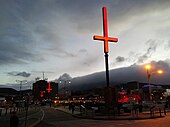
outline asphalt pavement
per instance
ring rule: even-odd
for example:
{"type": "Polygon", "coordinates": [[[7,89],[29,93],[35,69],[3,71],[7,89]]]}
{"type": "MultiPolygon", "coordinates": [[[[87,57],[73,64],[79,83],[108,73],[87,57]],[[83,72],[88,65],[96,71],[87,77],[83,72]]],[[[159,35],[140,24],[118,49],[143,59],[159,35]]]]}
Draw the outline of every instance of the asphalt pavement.
{"type": "MultiPolygon", "coordinates": [[[[72,115],[72,111],[68,109],[68,107],[61,106],[53,108],[47,107],[43,107],[43,109],[45,113],[44,119],[37,125],[34,127],[106,127],[104,126],[111,127],[130,127],[134,126],[143,127],[169,127],[169,121],[170,115],[168,112],[166,116],[167,117],[155,118],[142,119],[138,120],[139,119],[127,120],[129,119],[123,120],[107,119],[106,120],[107,117],[102,116],[106,119],[96,119],[88,118],[77,117],[77,114],[78,116],[80,112],[76,106],[75,111],[72,115]]],[[[148,113],[149,112],[144,111],[144,113],[148,113]]],[[[129,113],[128,117],[130,115],[129,113]]]]}
{"type": "MultiPolygon", "coordinates": [[[[50,110],[50,108],[61,111],[73,116],[74,117],[82,119],[86,119],[103,120],[138,120],[149,119],[162,118],[166,116],[165,112],[162,109],[161,113],[161,115],[159,111],[157,111],[151,115],[149,110],[147,109],[146,109],[141,113],[132,111],[131,113],[120,113],[120,115],[116,115],[112,114],[108,115],[109,114],[103,114],[95,113],[95,111],[93,110],[87,110],[80,112],[79,107],[75,107],[75,111],[73,113],[72,110],[69,110],[68,106],[63,106],[49,107],[47,106],[50,110]]],[[[44,118],[44,110],[46,110],[46,105],[45,107],[38,107],[37,109],[31,110],[29,111],[28,116],[26,121],[25,116],[25,112],[21,112],[17,113],[18,116],[20,120],[20,127],[25,127],[25,120],[26,122],[27,127],[34,127],[41,122],[44,118]]],[[[9,126],[9,122],[10,114],[5,115],[4,113],[0,118],[0,127],[7,127],[9,126]]],[[[168,109],[166,109],[166,112],[169,112],[170,110],[168,109]]]]}
{"type": "Polygon", "coordinates": [[[150,119],[161,118],[166,116],[166,113],[170,111],[169,108],[168,110],[167,108],[165,113],[163,109],[162,108],[161,112],[158,110],[155,111],[154,114],[151,114],[149,110],[150,109],[144,109],[144,111],[142,112],[137,111],[135,112],[136,111],[131,111],[131,113],[121,113],[118,115],[110,114],[110,112],[108,116],[108,114],[103,114],[95,113],[95,111],[93,110],[87,110],[83,112],[80,112],[77,107],[77,111],[76,109],[76,107],[74,112],[73,114],[71,110],[69,110],[68,106],[58,106],[54,108],[57,110],[59,110],[70,114],[74,116],[75,117],[83,119],[88,119],[105,120],[135,120],[150,119]]]}

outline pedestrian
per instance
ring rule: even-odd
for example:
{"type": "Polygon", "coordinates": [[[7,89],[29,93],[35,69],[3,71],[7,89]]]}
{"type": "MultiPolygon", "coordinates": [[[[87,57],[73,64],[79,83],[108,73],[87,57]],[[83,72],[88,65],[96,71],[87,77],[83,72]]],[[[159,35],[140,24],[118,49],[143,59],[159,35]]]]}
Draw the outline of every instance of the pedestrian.
{"type": "Polygon", "coordinates": [[[120,114],[120,109],[122,108],[122,104],[120,103],[119,102],[117,106],[118,114],[119,116],[120,114]]]}
{"type": "Polygon", "coordinates": [[[72,115],[74,112],[75,108],[75,104],[73,102],[71,106],[72,110],[72,115]]]}
{"type": "Polygon", "coordinates": [[[2,108],[0,108],[0,117],[2,113],[2,108]]]}
{"type": "Polygon", "coordinates": [[[19,123],[19,118],[17,116],[15,111],[14,110],[11,114],[10,121],[10,127],[18,127],[19,123]]]}
{"type": "Polygon", "coordinates": [[[139,111],[140,113],[143,112],[143,106],[141,101],[139,104],[139,111]]]}
{"type": "Polygon", "coordinates": [[[70,104],[69,102],[69,112],[71,110],[72,106],[71,102],[70,104]]]}

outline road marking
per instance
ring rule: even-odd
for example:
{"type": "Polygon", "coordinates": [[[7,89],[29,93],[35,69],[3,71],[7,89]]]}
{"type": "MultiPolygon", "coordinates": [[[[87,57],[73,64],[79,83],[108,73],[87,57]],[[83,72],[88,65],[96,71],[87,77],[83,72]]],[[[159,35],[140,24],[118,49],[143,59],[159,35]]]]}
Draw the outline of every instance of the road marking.
{"type": "MultiPolygon", "coordinates": [[[[34,113],[27,116],[27,118],[31,118],[30,117],[37,114],[41,112],[41,110],[39,111],[34,113]]],[[[25,116],[18,118],[21,119],[21,120],[26,118],[25,117],[25,116]]]]}
{"type": "Polygon", "coordinates": [[[45,114],[44,115],[44,110],[41,109],[41,110],[43,114],[41,119],[40,120],[41,122],[44,118],[45,114]]]}

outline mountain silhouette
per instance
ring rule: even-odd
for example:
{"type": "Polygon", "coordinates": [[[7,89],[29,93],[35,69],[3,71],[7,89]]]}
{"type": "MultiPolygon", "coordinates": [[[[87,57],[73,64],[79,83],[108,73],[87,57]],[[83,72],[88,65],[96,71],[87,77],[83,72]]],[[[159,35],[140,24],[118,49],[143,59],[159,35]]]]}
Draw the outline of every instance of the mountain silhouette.
{"type": "MultiPolygon", "coordinates": [[[[138,65],[134,64],[128,67],[124,67],[110,70],[109,72],[110,76],[110,86],[114,86],[115,85],[129,82],[133,81],[137,81],[142,83],[147,82],[147,75],[144,65],[138,65]]],[[[71,85],[69,86],[71,90],[85,90],[89,89],[96,88],[106,87],[106,84],[105,71],[101,71],[103,72],[99,72],[83,76],[73,78],[72,81],[71,85]]],[[[170,77],[169,79],[170,73],[170,68],[168,63],[164,61],[157,61],[159,62],[152,61],[151,63],[153,67],[150,71],[151,72],[156,72],[156,70],[161,68],[164,72],[163,74],[156,74],[156,73],[151,76],[151,83],[157,84],[161,84],[168,85],[170,84],[170,77]]]]}

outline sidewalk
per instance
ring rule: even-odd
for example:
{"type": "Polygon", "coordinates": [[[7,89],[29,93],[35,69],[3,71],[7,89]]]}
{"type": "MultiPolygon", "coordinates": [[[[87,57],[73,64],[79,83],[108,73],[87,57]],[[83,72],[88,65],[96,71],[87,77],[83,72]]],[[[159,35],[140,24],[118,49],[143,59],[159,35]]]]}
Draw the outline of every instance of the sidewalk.
{"type": "MultiPolygon", "coordinates": [[[[145,111],[141,113],[139,113],[139,112],[135,114],[134,112],[132,113],[122,113],[119,115],[115,115],[115,116],[112,114],[108,115],[108,114],[103,115],[105,114],[99,114],[92,112],[88,111],[90,112],[83,113],[77,110],[75,110],[73,114],[72,113],[72,111],[67,108],[69,107],[59,106],[54,108],[57,110],[58,110],[68,113],[74,116],[75,117],[83,119],[88,119],[103,120],[135,120],[150,119],[161,118],[167,116],[163,113],[165,112],[161,112],[161,115],[160,112],[155,112],[154,115],[151,116],[150,111],[145,111]]],[[[166,113],[170,111],[169,109],[167,112],[166,110],[166,113]]]]}
{"type": "Polygon", "coordinates": [[[82,113],[80,112],[76,110],[75,110],[73,114],[72,113],[72,111],[68,109],[68,106],[63,107],[65,106],[58,106],[53,108],[57,109],[55,110],[59,110],[67,113],[72,115],[80,115],[82,113]]]}
{"type": "MultiPolygon", "coordinates": [[[[27,126],[28,127],[33,127],[37,124],[43,119],[43,115],[44,115],[42,110],[40,108],[36,108],[32,107],[34,108],[29,108],[27,116],[27,122],[26,119],[26,111],[18,112],[17,111],[17,115],[19,119],[19,127],[25,127],[25,121],[27,126]]],[[[3,127],[8,127],[9,125],[10,115],[11,117],[10,112],[7,112],[7,115],[5,112],[5,110],[4,110],[1,115],[0,118],[0,127],[2,126],[3,127]]]]}

